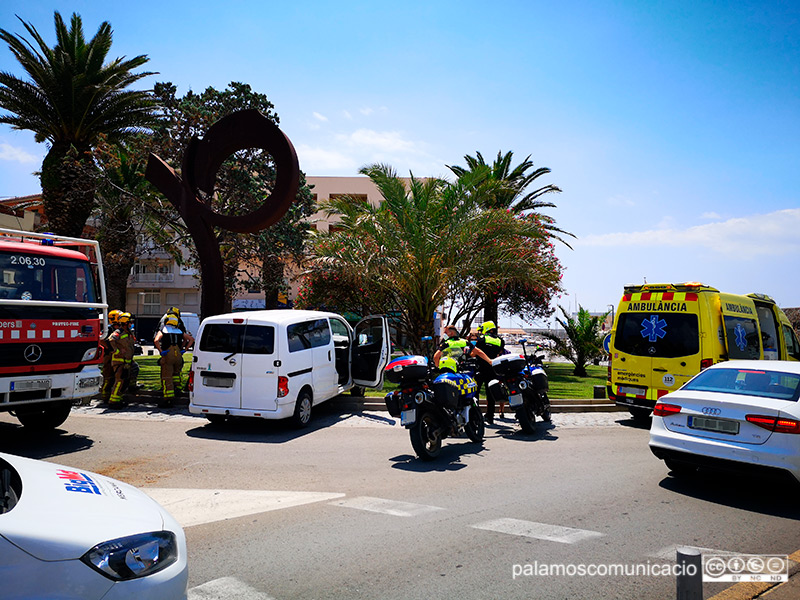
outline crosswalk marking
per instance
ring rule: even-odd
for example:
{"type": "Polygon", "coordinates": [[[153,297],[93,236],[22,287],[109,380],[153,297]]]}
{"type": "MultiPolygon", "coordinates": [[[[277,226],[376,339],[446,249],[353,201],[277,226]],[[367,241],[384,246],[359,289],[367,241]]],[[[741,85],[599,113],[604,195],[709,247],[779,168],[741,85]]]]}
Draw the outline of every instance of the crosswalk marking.
{"type": "Polygon", "coordinates": [[[297,506],[339,498],[346,494],[339,493],[282,491],[190,489],[146,488],[142,490],[165,508],[183,527],[187,527],[297,506]]]}
{"type": "Polygon", "coordinates": [[[443,508],[432,506],[362,496],[328,503],[338,506],[403,517],[407,517],[416,516],[437,511],[444,510],[443,508]]]}
{"type": "Polygon", "coordinates": [[[569,544],[585,540],[604,536],[599,532],[572,528],[509,518],[501,518],[473,525],[473,528],[526,537],[569,544]]]}
{"type": "Polygon", "coordinates": [[[736,552],[720,550],[708,548],[676,544],[674,545],[667,546],[648,556],[664,560],[675,561],[677,556],[677,548],[689,548],[697,550],[702,554],[727,555],[741,554],[736,552]]]}
{"type": "Polygon", "coordinates": [[[261,593],[245,583],[233,577],[224,577],[206,583],[188,590],[187,600],[274,600],[271,596],[261,593]]]}

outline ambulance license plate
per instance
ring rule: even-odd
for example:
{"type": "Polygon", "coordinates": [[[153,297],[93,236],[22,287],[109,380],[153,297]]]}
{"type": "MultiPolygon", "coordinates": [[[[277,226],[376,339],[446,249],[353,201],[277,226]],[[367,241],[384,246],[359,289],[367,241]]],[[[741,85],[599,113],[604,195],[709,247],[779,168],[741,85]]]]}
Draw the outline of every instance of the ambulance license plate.
{"type": "Polygon", "coordinates": [[[10,391],[22,391],[43,390],[51,389],[51,380],[47,379],[35,379],[37,380],[17,381],[12,381],[10,385],[10,391]]]}
{"type": "Polygon", "coordinates": [[[644,388],[625,386],[619,386],[619,393],[622,394],[636,396],[646,396],[646,391],[644,388]]]}

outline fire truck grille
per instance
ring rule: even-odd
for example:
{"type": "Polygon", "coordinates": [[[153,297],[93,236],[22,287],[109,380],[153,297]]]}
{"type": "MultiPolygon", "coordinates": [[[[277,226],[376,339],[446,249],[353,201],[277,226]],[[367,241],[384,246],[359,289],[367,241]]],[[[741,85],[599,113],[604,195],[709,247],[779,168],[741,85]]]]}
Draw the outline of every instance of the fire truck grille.
{"type": "MultiPolygon", "coordinates": [[[[97,341],[83,341],[81,342],[40,343],[20,343],[0,345],[0,367],[36,367],[47,365],[57,368],[61,365],[80,362],[87,350],[97,347],[97,341]]],[[[64,369],[68,370],[78,370],[76,369],[64,369]]]]}

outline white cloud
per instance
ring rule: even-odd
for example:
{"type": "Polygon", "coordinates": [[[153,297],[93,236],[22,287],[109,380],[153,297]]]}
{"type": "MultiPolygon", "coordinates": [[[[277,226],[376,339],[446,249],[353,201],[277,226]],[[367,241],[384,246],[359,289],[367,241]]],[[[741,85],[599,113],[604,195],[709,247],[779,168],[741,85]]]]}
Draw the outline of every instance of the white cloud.
{"type": "Polygon", "coordinates": [[[800,252],[800,238],[796,235],[800,227],[800,209],[788,209],[770,213],[726,220],[690,227],[684,229],[672,227],[642,231],[621,232],[586,236],[576,241],[575,245],[603,247],[644,247],[652,250],[657,247],[672,247],[706,249],[718,254],[727,254],[738,259],[759,256],[780,256],[800,252]]]}
{"type": "Polygon", "coordinates": [[[724,217],[718,213],[714,211],[710,211],[712,212],[706,212],[701,215],[700,218],[706,220],[711,220],[718,221],[722,219],[724,217]]]}
{"type": "Polygon", "coordinates": [[[607,202],[610,206],[619,207],[632,207],[636,205],[636,204],[632,199],[618,195],[608,198],[607,202]]]}
{"type": "Polygon", "coordinates": [[[308,175],[323,175],[328,174],[334,171],[346,170],[355,175],[361,164],[352,157],[345,153],[307,145],[300,145],[296,147],[301,169],[308,175]]]}
{"type": "Polygon", "coordinates": [[[320,113],[316,112],[313,112],[313,117],[318,120],[322,122],[327,122],[328,118],[320,113]]]}
{"type": "Polygon", "coordinates": [[[340,136],[339,140],[352,147],[365,148],[392,153],[399,152],[413,152],[417,149],[415,143],[405,139],[401,133],[396,131],[389,131],[381,132],[368,129],[359,129],[349,134],[340,136]]]}
{"type": "Polygon", "coordinates": [[[40,160],[40,157],[28,153],[20,148],[18,148],[6,143],[0,143],[0,160],[7,161],[13,161],[23,163],[34,163],[40,160]]]}

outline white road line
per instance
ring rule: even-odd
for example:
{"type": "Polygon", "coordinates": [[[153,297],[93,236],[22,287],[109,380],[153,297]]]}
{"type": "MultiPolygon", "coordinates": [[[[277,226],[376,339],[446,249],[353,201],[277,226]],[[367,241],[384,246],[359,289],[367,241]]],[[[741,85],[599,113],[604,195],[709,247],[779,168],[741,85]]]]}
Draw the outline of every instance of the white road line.
{"type": "Polygon", "coordinates": [[[293,507],[342,497],[346,494],[337,493],[281,491],[236,490],[190,489],[144,488],[143,491],[160,504],[184,527],[202,524],[254,514],[293,507]]]}
{"type": "Polygon", "coordinates": [[[270,596],[262,593],[233,577],[226,577],[211,581],[188,590],[188,600],[275,600],[270,596]]]}
{"type": "Polygon", "coordinates": [[[404,517],[418,516],[424,514],[442,510],[445,510],[439,507],[424,505],[403,502],[370,497],[357,497],[353,498],[337,501],[328,504],[349,508],[404,517]]]}
{"type": "Polygon", "coordinates": [[[685,545],[680,545],[676,544],[665,547],[654,553],[649,555],[650,557],[665,560],[676,561],[677,549],[679,547],[689,548],[698,550],[701,554],[728,555],[735,555],[741,553],[700,547],[685,545]]]}
{"type": "Polygon", "coordinates": [[[526,537],[569,544],[603,536],[600,532],[591,531],[509,518],[503,518],[472,525],[473,528],[526,537]]]}

